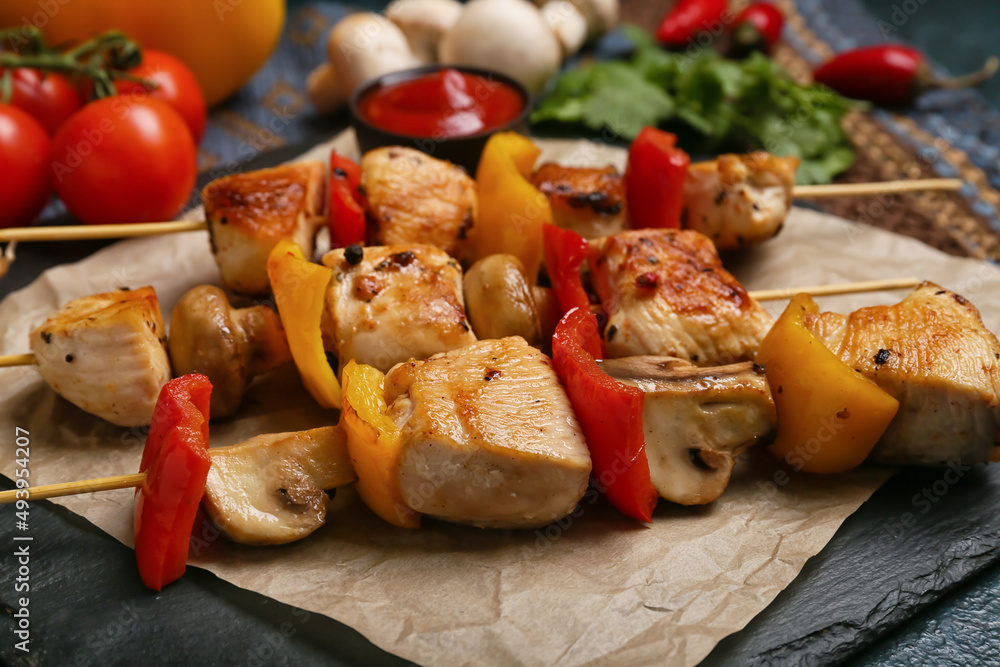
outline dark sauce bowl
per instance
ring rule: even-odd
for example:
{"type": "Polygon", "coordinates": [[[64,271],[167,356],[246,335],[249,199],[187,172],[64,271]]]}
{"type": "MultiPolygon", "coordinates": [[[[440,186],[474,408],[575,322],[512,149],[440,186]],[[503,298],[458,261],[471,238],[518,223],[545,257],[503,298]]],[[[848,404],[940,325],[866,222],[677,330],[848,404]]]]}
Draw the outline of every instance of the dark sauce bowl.
{"type": "Polygon", "coordinates": [[[381,147],[397,145],[415,148],[435,158],[449,161],[463,168],[474,177],[483,148],[490,137],[497,132],[506,131],[526,132],[528,128],[528,117],[533,105],[532,95],[522,84],[508,76],[497,72],[478,68],[442,64],[417,68],[391,73],[375,78],[356,89],[350,98],[349,105],[351,120],[362,153],[381,147]],[[500,125],[486,129],[474,134],[446,137],[422,137],[403,134],[375,125],[361,115],[360,102],[366,95],[382,87],[389,86],[437,72],[444,69],[452,69],[484,79],[484,85],[495,83],[507,86],[519,94],[523,102],[521,110],[514,118],[500,125]]]}

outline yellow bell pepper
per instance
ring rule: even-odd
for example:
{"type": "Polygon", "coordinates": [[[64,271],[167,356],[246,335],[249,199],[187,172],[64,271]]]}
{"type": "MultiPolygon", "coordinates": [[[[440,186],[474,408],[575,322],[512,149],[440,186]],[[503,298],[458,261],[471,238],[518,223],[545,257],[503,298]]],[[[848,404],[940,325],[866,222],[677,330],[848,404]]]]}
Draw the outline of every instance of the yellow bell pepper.
{"type": "Polygon", "coordinates": [[[769,451],[795,469],[813,473],[834,473],[846,471],[861,464],[869,454],[897,412],[899,402],[873,382],[845,364],[806,327],[807,316],[818,313],[818,305],[807,294],[797,294],[763,340],[756,358],[757,363],[763,364],[776,406],[778,425],[777,436],[769,451]]]}
{"type": "Polygon", "coordinates": [[[40,28],[49,44],[79,43],[110,29],[120,30],[146,48],[166,51],[177,57],[191,68],[198,80],[208,105],[212,106],[232,94],[262,66],[277,44],[285,19],[285,0],[3,0],[0,4],[0,27],[30,25],[40,28]]]}
{"type": "Polygon", "coordinates": [[[326,290],[332,277],[332,270],[305,260],[302,249],[294,242],[286,239],[279,242],[269,254],[267,265],[268,275],[293,359],[299,371],[304,386],[320,405],[326,408],[341,408],[341,387],[327,359],[323,345],[320,325],[324,307],[326,290]]]}
{"type": "Polygon", "coordinates": [[[397,474],[401,443],[399,429],[388,416],[383,387],[384,375],[377,369],[351,360],[343,370],[343,406],[340,423],[347,435],[347,446],[358,480],[356,486],[360,496],[369,508],[384,520],[403,528],[419,528],[421,515],[406,505],[399,487],[397,474]]]}
{"type": "Polygon", "coordinates": [[[526,137],[513,132],[502,132],[492,136],[485,146],[477,171],[478,217],[473,233],[473,246],[476,259],[498,253],[514,255],[523,263],[527,279],[534,285],[541,264],[544,225],[552,222],[552,214],[548,199],[528,181],[541,150],[526,137]]]}

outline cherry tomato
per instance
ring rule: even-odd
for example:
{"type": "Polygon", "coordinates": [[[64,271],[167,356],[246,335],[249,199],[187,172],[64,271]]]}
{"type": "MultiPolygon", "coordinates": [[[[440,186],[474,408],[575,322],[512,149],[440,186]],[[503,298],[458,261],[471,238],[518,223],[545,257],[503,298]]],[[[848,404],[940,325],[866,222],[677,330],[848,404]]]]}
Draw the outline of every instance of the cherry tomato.
{"type": "Polygon", "coordinates": [[[50,192],[48,169],[48,158],[51,142],[42,125],[22,110],[6,104],[0,104],[0,175],[0,227],[22,226],[28,224],[41,212],[48,200],[50,192]]]}
{"type": "Polygon", "coordinates": [[[141,83],[119,80],[114,83],[119,94],[129,94],[136,97],[146,95],[164,101],[178,112],[190,129],[196,144],[200,142],[206,123],[206,104],[197,80],[189,68],[179,59],[167,53],[153,50],[144,50],[141,64],[128,72],[134,76],[150,80],[158,84],[157,88],[148,91],[141,83]]]}
{"type": "Polygon", "coordinates": [[[54,72],[42,72],[38,70],[25,68],[16,68],[12,75],[13,88],[10,104],[24,111],[37,120],[45,129],[50,137],[54,135],[63,122],[76,112],[82,106],[80,95],[64,75],[54,72]]]}
{"type": "Polygon", "coordinates": [[[90,103],[69,119],[53,139],[50,172],[55,190],[71,212],[80,220],[88,224],[138,222],[169,220],[180,211],[190,196],[196,177],[196,149],[190,132],[181,117],[164,102],[146,97],[137,100],[127,96],[113,96],[90,103]]]}

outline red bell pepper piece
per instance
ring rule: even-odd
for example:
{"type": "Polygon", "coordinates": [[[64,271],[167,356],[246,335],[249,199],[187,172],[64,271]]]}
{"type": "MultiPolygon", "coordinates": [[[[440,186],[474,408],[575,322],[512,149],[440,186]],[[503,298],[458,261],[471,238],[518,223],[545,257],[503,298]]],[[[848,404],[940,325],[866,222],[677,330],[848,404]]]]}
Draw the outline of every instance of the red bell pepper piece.
{"type": "Polygon", "coordinates": [[[553,337],[553,361],[554,367],[569,397],[585,436],[591,456],[595,483],[613,505],[625,515],[646,522],[651,522],[658,495],[651,481],[642,425],[643,392],[637,388],[621,383],[604,373],[595,362],[600,356],[600,338],[596,317],[590,311],[576,308],[566,314],[560,322],[553,337]]]}
{"type": "Polygon", "coordinates": [[[735,17],[732,28],[732,40],[733,44],[730,50],[730,55],[736,57],[744,57],[755,51],[770,53],[774,46],[780,41],[784,23],[784,17],[781,11],[774,5],[769,2],[754,2],[749,5],[735,17]]]}
{"type": "Polygon", "coordinates": [[[364,244],[366,235],[366,220],[364,210],[364,198],[359,190],[361,174],[360,167],[357,163],[332,151],[330,166],[330,183],[329,228],[333,247],[345,247],[352,244],[364,244]]]}
{"type": "Polygon", "coordinates": [[[587,241],[577,233],[548,223],[543,230],[545,263],[560,309],[560,315],[564,315],[573,308],[578,308],[588,312],[590,305],[589,299],[583,286],[580,273],[583,262],[587,257],[589,249],[587,241]]]}
{"type": "Polygon", "coordinates": [[[723,18],[728,9],[728,0],[679,0],[668,12],[661,22],[656,34],[657,41],[669,47],[678,48],[686,46],[688,42],[704,31],[718,37],[725,29],[723,18]]]}
{"type": "Polygon", "coordinates": [[[154,412],[140,468],[148,476],[136,491],[134,527],[136,556],[140,575],[146,587],[157,590],[181,577],[185,570],[190,537],[211,464],[208,448],[209,403],[212,385],[206,376],[191,374],[170,381],[161,390],[154,412]]]}
{"type": "Polygon", "coordinates": [[[631,226],[636,229],[653,228],[680,228],[683,205],[683,191],[690,161],[688,154],[675,146],[677,136],[651,127],[645,127],[630,145],[625,180],[627,204],[631,226]]]}
{"type": "Polygon", "coordinates": [[[814,70],[814,80],[848,97],[870,101],[887,107],[901,107],[909,105],[917,95],[926,90],[936,88],[959,88],[978,84],[994,74],[998,66],[997,58],[990,58],[981,70],[962,77],[939,79],[933,76],[922,53],[912,48],[893,44],[883,44],[840,53],[814,70]]]}

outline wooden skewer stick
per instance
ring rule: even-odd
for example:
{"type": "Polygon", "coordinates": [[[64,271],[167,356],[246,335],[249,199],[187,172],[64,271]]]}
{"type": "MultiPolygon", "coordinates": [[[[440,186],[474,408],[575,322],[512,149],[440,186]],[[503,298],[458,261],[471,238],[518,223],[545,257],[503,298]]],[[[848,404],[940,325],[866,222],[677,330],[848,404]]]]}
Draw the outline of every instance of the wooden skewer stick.
{"type": "Polygon", "coordinates": [[[134,473],[109,477],[61,483],[11,490],[0,492],[0,504],[7,504],[17,501],[19,492],[22,497],[26,491],[28,495],[26,500],[34,500],[133,487],[141,486],[146,478],[146,473],[134,473]]]}
{"type": "MultiPolygon", "coordinates": [[[[207,223],[200,221],[175,221],[167,222],[132,223],[112,225],[88,225],[15,228],[0,229],[0,242],[21,241],[55,241],[138,237],[172,233],[207,230],[207,223]]],[[[793,189],[793,196],[797,198],[832,197],[836,196],[867,195],[885,193],[891,194],[910,191],[933,190],[956,191],[964,185],[962,179],[919,179],[864,183],[798,186],[793,189]]]]}
{"type": "Polygon", "coordinates": [[[749,295],[759,301],[765,301],[789,299],[798,293],[804,292],[812,296],[823,296],[862,293],[875,291],[909,289],[918,286],[922,280],[916,278],[903,278],[897,279],[866,281],[833,285],[750,291],[749,295]]]}
{"type": "Polygon", "coordinates": [[[891,194],[903,192],[932,190],[947,191],[957,191],[963,187],[964,181],[960,179],[915,179],[868,183],[853,183],[818,185],[797,186],[793,188],[793,197],[798,198],[810,198],[880,194],[884,193],[891,194]]]}
{"type": "Polygon", "coordinates": [[[37,362],[34,354],[29,353],[27,354],[20,354],[0,356],[0,368],[7,367],[11,367],[31,365],[35,365],[37,362]]]}
{"type": "MultiPolygon", "coordinates": [[[[883,290],[887,291],[913,288],[920,284],[921,280],[917,278],[901,278],[826,285],[766,290],[749,291],[749,295],[759,301],[765,301],[789,299],[797,293],[804,292],[814,296],[823,296],[862,293],[883,290]]],[[[35,355],[29,354],[0,355],[0,368],[33,365],[37,363],[35,355]]]]}
{"type": "Polygon", "coordinates": [[[133,223],[119,224],[11,228],[0,230],[0,242],[15,241],[56,241],[139,237],[163,234],[207,230],[207,223],[200,221],[174,221],[168,222],[133,223]]]}

